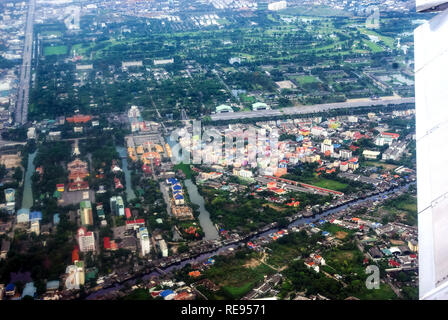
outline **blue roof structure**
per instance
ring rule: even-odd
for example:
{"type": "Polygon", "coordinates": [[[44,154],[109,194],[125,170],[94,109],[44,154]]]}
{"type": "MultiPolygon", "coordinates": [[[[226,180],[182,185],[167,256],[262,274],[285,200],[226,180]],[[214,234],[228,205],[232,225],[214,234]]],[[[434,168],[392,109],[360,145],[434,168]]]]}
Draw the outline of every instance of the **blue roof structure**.
{"type": "Polygon", "coordinates": [[[22,208],[17,211],[17,215],[24,214],[28,214],[29,216],[30,210],[26,208],[22,208]]]}
{"type": "Polygon", "coordinates": [[[49,290],[57,290],[59,288],[60,284],[61,283],[57,280],[53,280],[55,281],[48,281],[46,285],[46,289],[49,290]]]}
{"type": "Polygon", "coordinates": [[[7,285],[5,289],[6,292],[11,291],[13,291],[15,288],[16,287],[14,283],[11,283],[7,285]]]}
{"type": "Polygon", "coordinates": [[[183,196],[179,194],[180,195],[176,195],[175,198],[177,200],[181,200],[185,198],[183,196]]]}
{"type": "Polygon", "coordinates": [[[179,181],[175,178],[169,178],[168,180],[167,178],[167,183],[172,184],[177,184],[179,181]]]}
{"type": "Polygon", "coordinates": [[[175,292],[169,289],[162,291],[159,295],[164,298],[165,297],[169,295],[174,293],[175,292]]]}
{"type": "Polygon", "coordinates": [[[30,282],[26,284],[21,297],[23,299],[25,296],[29,296],[34,298],[35,295],[37,290],[33,282],[30,282]]]}
{"type": "Polygon", "coordinates": [[[55,213],[53,216],[53,224],[55,225],[59,224],[60,220],[59,213],[55,213]]]}
{"type": "Polygon", "coordinates": [[[182,186],[178,184],[177,184],[172,187],[174,191],[175,190],[182,190],[182,186]]]}
{"type": "Polygon", "coordinates": [[[31,211],[29,218],[30,216],[30,221],[41,220],[42,220],[42,212],[38,211],[33,211],[32,213],[31,211]]]}

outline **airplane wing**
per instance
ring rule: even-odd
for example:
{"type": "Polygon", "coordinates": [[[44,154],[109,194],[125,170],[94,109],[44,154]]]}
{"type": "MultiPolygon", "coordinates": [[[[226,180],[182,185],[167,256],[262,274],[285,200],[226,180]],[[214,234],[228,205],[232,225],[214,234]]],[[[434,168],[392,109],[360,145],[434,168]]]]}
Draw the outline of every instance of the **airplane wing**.
{"type": "Polygon", "coordinates": [[[448,1],[446,0],[417,0],[416,3],[416,8],[417,12],[424,12],[439,11],[444,10],[448,8],[448,1]]]}
{"type": "MultiPolygon", "coordinates": [[[[419,248],[419,291],[420,299],[439,299],[448,300],[448,150],[447,146],[448,136],[448,45],[446,39],[448,35],[448,11],[446,6],[440,13],[427,22],[419,26],[414,32],[415,42],[416,135],[417,145],[417,169],[419,248]]],[[[448,1],[417,1],[417,8],[436,3],[440,5],[448,1]]]]}

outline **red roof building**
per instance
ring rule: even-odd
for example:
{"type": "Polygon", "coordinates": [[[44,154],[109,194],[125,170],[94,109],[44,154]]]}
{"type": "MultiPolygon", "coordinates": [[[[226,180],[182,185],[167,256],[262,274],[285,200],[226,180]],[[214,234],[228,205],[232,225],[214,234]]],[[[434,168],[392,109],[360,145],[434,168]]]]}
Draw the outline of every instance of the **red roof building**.
{"type": "Polygon", "coordinates": [[[127,219],[131,218],[131,212],[129,208],[125,208],[125,214],[127,219]]]}
{"type": "Polygon", "coordinates": [[[110,239],[109,237],[104,237],[104,249],[109,250],[111,248],[110,239]]]}
{"type": "Polygon", "coordinates": [[[124,188],[121,182],[118,178],[114,177],[115,189],[122,189],[124,188]]]}
{"type": "Polygon", "coordinates": [[[75,248],[72,252],[72,263],[76,262],[74,261],[79,261],[79,250],[76,246],[75,248]]]}
{"type": "Polygon", "coordinates": [[[384,136],[389,136],[393,138],[394,139],[398,139],[400,135],[397,133],[382,132],[381,135],[384,136]]]}
{"type": "Polygon", "coordinates": [[[87,190],[89,189],[89,185],[87,181],[79,181],[81,182],[77,182],[69,183],[68,186],[68,191],[72,191],[87,190]]]}
{"type": "Polygon", "coordinates": [[[401,266],[400,263],[399,263],[396,261],[392,259],[390,259],[389,262],[389,266],[395,267],[399,267],[401,266]]]}
{"type": "Polygon", "coordinates": [[[75,115],[72,117],[68,117],[66,118],[67,122],[72,123],[86,123],[90,121],[92,119],[91,116],[87,115],[75,115]]]}
{"type": "Polygon", "coordinates": [[[151,166],[147,164],[144,164],[142,167],[143,172],[147,174],[151,174],[152,173],[151,166]]]}

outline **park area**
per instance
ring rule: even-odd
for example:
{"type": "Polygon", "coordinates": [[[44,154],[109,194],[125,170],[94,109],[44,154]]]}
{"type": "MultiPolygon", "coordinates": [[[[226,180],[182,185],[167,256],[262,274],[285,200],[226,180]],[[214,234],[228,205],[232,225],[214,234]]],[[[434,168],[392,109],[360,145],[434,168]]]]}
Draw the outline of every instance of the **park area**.
{"type": "Polygon", "coordinates": [[[265,275],[273,274],[275,271],[264,264],[258,263],[254,253],[251,253],[238,258],[237,256],[230,258],[219,257],[214,265],[205,272],[206,277],[221,288],[218,292],[213,293],[214,299],[239,299],[244,296],[258,284],[262,282],[265,275]]]}
{"type": "Polygon", "coordinates": [[[54,55],[63,55],[67,54],[68,50],[67,46],[63,45],[61,46],[48,46],[44,47],[44,54],[45,56],[54,55]]]}

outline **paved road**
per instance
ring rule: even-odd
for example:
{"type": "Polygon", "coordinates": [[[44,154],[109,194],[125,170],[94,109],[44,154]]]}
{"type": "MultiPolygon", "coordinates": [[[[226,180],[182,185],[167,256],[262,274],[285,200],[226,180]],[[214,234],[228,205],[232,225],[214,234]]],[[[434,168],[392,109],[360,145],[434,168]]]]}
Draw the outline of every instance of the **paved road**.
{"type": "Polygon", "coordinates": [[[18,90],[18,97],[16,105],[15,114],[15,122],[21,124],[26,123],[27,119],[28,110],[29,94],[31,71],[32,49],[33,43],[33,28],[35,5],[36,0],[30,0],[26,25],[25,36],[25,42],[23,54],[23,62],[21,67],[20,76],[20,82],[18,90]]]}
{"type": "Polygon", "coordinates": [[[299,114],[305,114],[319,112],[323,112],[336,109],[377,106],[381,106],[391,104],[396,105],[408,103],[415,103],[415,98],[411,97],[412,98],[386,99],[381,99],[377,100],[333,103],[301,106],[272,110],[246,111],[242,112],[224,113],[210,115],[213,121],[226,120],[240,119],[253,118],[277,116],[299,114]]]}

